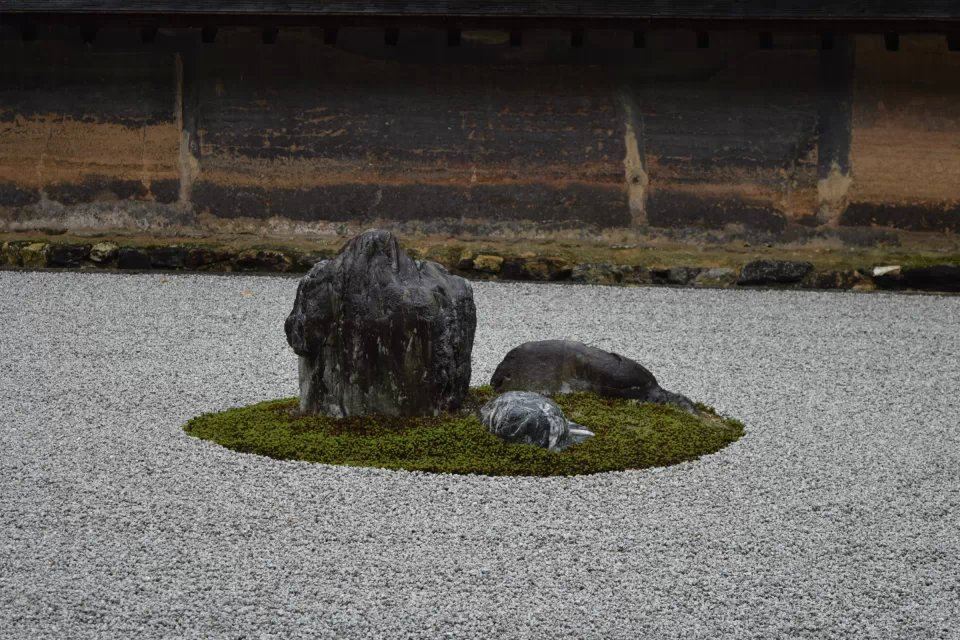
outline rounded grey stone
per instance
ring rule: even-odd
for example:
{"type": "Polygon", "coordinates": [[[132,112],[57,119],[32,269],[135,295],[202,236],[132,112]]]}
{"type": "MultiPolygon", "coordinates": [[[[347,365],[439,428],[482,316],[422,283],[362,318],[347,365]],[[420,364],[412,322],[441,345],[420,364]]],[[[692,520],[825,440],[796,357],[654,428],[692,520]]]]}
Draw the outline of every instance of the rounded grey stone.
{"type": "Polygon", "coordinates": [[[583,426],[568,420],[559,406],[550,399],[537,393],[518,391],[511,391],[503,394],[491,400],[481,408],[481,420],[490,432],[508,442],[526,444],[548,449],[552,451],[559,451],[595,435],[583,426]]]}

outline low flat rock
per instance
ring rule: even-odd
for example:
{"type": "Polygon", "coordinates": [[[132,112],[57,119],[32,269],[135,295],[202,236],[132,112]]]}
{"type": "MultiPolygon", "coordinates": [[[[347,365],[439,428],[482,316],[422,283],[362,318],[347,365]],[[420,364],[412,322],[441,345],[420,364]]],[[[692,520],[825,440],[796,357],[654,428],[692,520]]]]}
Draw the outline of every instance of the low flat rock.
{"type": "Polygon", "coordinates": [[[491,385],[497,392],[516,391],[529,391],[547,395],[560,393],[591,392],[604,396],[635,399],[644,402],[670,403],[689,411],[694,411],[693,405],[686,397],[662,389],[653,374],[634,360],[574,341],[560,340],[545,340],[525,343],[511,350],[496,369],[491,379],[491,385]]]}
{"type": "Polygon", "coordinates": [[[525,444],[548,449],[552,451],[559,451],[593,436],[593,432],[580,425],[568,420],[558,405],[543,395],[531,392],[512,391],[503,394],[486,403],[481,409],[481,420],[490,432],[508,442],[525,444]]]}
{"type": "Polygon", "coordinates": [[[476,323],[476,314],[471,283],[430,261],[414,261],[402,250],[397,239],[388,231],[372,230],[353,238],[334,259],[318,262],[300,282],[294,307],[284,324],[287,340],[299,357],[300,411],[338,417],[373,414],[400,416],[432,415],[458,409],[467,393],[471,375],[471,359],[476,323]]]}
{"type": "Polygon", "coordinates": [[[814,270],[814,266],[811,262],[770,260],[755,260],[744,266],[737,282],[740,285],[776,285],[795,284],[800,282],[814,270]]]}
{"type": "Polygon", "coordinates": [[[884,272],[874,276],[874,280],[879,287],[885,289],[910,289],[926,291],[960,292],[960,265],[952,264],[940,264],[922,267],[907,268],[900,270],[884,272]]]}

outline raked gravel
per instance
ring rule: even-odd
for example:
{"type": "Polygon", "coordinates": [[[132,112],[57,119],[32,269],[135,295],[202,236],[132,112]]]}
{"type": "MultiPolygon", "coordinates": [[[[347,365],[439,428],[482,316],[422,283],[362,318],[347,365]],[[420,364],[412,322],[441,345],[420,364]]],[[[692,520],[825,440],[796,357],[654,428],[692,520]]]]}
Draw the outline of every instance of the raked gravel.
{"type": "Polygon", "coordinates": [[[476,283],[479,322],[474,358],[474,383],[484,383],[507,350],[527,339],[574,338],[639,359],[665,386],[745,420],[747,435],[719,453],[672,468],[564,479],[462,477],[323,466],[239,454],[186,436],[180,426],[193,415],[296,393],[295,358],[285,343],[281,323],[291,307],[297,281],[289,278],[1,272],[0,288],[0,637],[5,638],[696,638],[960,638],[960,297],[761,291],[725,291],[476,283]]]}

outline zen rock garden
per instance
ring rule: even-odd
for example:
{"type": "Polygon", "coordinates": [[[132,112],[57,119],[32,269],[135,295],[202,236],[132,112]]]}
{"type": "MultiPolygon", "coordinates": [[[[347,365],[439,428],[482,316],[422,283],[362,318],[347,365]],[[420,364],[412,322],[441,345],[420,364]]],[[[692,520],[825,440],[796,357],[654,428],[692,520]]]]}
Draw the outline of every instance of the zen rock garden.
{"type": "Polygon", "coordinates": [[[631,359],[574,341],[546,339],[522,344],[511,350],[496,369],[489,386],[470,390],[471,360],[477,317],[471,283],[436,263],[410,258],[390,231],[370,230],[350,240],[334,258],[318,261],[299,283],[293,308],[285,322],[286,339],[299,359],[299,398],[295,401],[279,401],[197,418],[186,425],[188,432],[250,452],[326,462],[454,472],[524,475],[571,474],[679,462],[719,448],[741,436],[742,426],[661,387],[652,373],[631,359]],[[657,447],[656,431],[662,438],[679,439],[690,446],[670,445],[668,458],[652,455],[645,447],[657,447]],[[614,444],[621,448],[612,457],[602,454],[614,444]]]}

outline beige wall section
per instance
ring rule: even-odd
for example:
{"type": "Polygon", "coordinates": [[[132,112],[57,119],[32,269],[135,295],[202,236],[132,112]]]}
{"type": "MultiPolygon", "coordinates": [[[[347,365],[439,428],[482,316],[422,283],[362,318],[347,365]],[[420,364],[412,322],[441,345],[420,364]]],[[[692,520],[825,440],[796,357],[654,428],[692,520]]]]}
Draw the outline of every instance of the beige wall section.
{"type": "Polygon", "coordinates": [[[647,224],[646,209],[646,190],[649,183],[649,178],[646,172],[640,142],[643,138],[642,122],[638,114],[638,107],[633,96],[629,90],[621,88],[620,97],[624,113],[624,147],[625,151],[624,162],[625,181],[628,197],[628,202],[632,223],[636,225],[643,225],[647,224]]]}
{"type": "Polygon", "coordinates": [[[83,182],[87,177],[105,180],[140,181],[148,191],[152,181],[162,179],[178,179],[177,160],[179,149],[179,136],[175,123],[129,127],[124,125],[80,121],[56,115],[28,117],[17,117],[6,123],[0,135],[0,179],[41,189],[53,184],[83,182]]]}
{"type": "Polygon", "coordinates": [[[909,205],[930,205],[948,208],[960,204],[960,53],[948,53],[944,35],[902,35],[900,51],[886,51],[882,35],[858,35],[857,42],[851,159],[853,179],[849,194],[850,202],[882,204],[886,206],[909,205]]]}

